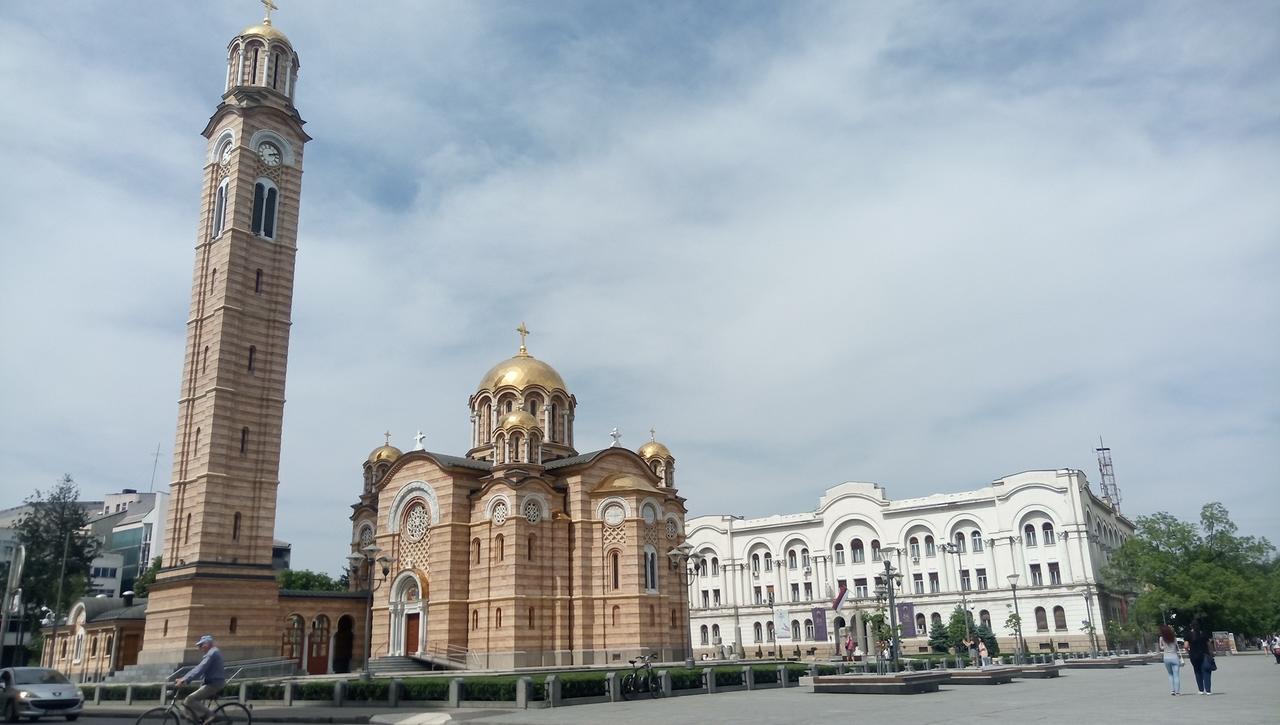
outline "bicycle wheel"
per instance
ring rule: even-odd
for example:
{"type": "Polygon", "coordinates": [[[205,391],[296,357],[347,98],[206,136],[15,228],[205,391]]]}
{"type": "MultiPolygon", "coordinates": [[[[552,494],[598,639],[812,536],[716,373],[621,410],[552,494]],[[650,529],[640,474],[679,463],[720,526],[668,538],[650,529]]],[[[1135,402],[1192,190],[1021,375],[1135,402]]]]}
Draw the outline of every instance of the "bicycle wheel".
{"type": "Polygon", "coordinates": [[[230,725],[249,725],[252,721],[252,714],[250,709],[243,705],[237,702],[228,702],[218,707],[213,714],[213,719],[214,723],[230,725]]]}
{"type": "Polygon", "coordinates": [[[626,674],[620,682],[620,693],[623,700],[630,700],[636,692],[635,688],[637,684],[635,674],[626,674]]]}
{"type": "Polygon", "coordinates": [[[660,678],[651,672],[648,672],[646,679],[646,684],[650,697],[655,699],[663,695],[660,678]]]}
{"type": "Polygon", "coordinates": [[[135,721],[135,725],[180,725],[179,719],[176,713],[171,709],[167,707],[156,707],[143,712],[135,721]]]}

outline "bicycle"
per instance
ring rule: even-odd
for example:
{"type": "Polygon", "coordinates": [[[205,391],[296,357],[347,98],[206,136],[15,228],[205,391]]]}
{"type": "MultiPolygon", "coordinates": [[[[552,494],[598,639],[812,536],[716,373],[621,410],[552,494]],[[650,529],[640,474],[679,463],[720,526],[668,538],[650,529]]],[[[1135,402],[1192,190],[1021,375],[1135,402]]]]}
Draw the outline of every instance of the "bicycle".
{"type": "MultiPolygon", "coordinates": [[[[167,679],[162,686],[161,706],[149,709],[141,714],[135,721],[135,725],[200,725],[201,721],[177,696],[177,687],[173,687],[173,697],[165,704],[165,700],[170,690],[167,679]]],[[[210,704],[218,703],[216,707],[210,707],[210,722],[214,725],[252,725],[252,710],[227,695],[220,693],[210,704]]]]}
{"type": "Polygon", "coordinates": [[[622,678],[620,688],[623,699],[628,700],[633,696],[646,691],[652,698],[656,698],[664,694],[660,679],[653,671],[652,661],[656,658],[656,654],[645,654],[636,659],[627,661],[634,669],[622,678]]]}

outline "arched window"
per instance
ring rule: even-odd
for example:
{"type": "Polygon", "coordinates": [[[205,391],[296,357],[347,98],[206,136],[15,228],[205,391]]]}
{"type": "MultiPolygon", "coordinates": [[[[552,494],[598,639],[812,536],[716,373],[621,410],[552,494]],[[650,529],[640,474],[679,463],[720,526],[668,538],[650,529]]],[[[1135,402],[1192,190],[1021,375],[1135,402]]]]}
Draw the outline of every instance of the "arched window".
{"type": "Polygon", "coordinates": [[[269,179],[259,179],[255,185],[252,225],[252,232],[264,238],[273,239],[276,228],[276,219],[278,195],[277,187],[269,179]]]}
{"type": "Polygon", "coordinates": [[[770,620],[766,625],[767,640],[770,642],[774,642],[776,640],[775,627],[774,623],[770,620]]]}
{"type": "Polygon", "coordinates": [[[189,537],[191,526],[191,515],[189,512],[186,516],[185,522],[183,542],[184,544],[189,542],[189,537]]]}
{"type": "Polygon", "coordinates": [[[806,547],[801,550],[801,565],[806,568],[809,568],[811,565],[811,561],[809,551],[806,547]]]}
{"type": "Polygon", "coordinates": [[[1055,606],[1053,609],[1055,629],[1059,631],[1063,631],[1067,630],[1067,622],[1064,608],[1061,606],[1055,606]]]}
{"type": "Polygon", "coordinates": [[[791,620],[791,639],[798,642],[801,638],[801,627],[798,620],[791,620]]]}
{"type": "Polygon", "coordinates": [[[705,625],[700,626],[700,644],[704,646],[709,645],[709,628],[705,625]]]}
{"type": "Polygon", "coordinates": [[[536,611],[534,607],[528,607],[528,629],[535,629],[536,619],[536,611]]]}
{"type": "Polygon", "coordinates": [[[1044,523],[1042,528],[1043,534],[1043,542],[1045,546],[1055,546],[1056,539],[1053,524],[1049,522],[1044,523]]]}
{"type": "Polygon", "coordinates": [[[753,632],[754,642],[758,643],[762,642],[763,636],[763,630],[762,626],[760,622],[755,622],[753,626],[753,632]]]}
{"type": "Polygon", "coordinates": [[[919,559],[921,555],[920,544],[918,537],[912,536],[909,541],[909,552],[913,560],[919,559]]]}
{"type": "Polygon", "coordinates": [[[472,557],[473,565],[479,565],[481,562],[481,543],[479,537],[472,540],[472,557]]]}
{"type": "Polygon", "coordinates": [[[478,630],[479,622],[479,614],[478,610],[473,610],[472,617],[472,631],[478,630]]]}
{"type": "Polygon", "coordinates": [[[615,550],[609,554],[610,562],[610,566],[611,588],[615,590],[620,589],[620,556],[619,552],[615,550]]]}
{"type": "Polygon", "coordinates": [[[696,564],[696,566],[699,576],[705,578],[708,574],[708,560],[704,558],[696,564]]]}
{"type": "Polygon", "coordinates": [[[975,529],[971,534],[972,548],[972,552],[979,552],[983,551],[983,542],[981,532],[975,529]]]}
{"type": "Polygon", "coordinates": [[[89,657],[95,657],[97,653],[97,636],[95,635],[90,638],[89,657]]]}
{"type": "Polygon", "coordinates": [[[261,293],[262,289],[263,274],[263,270],[260,268],[255,271],[255,275],[254,290],[255,294],[261,293]]]}
{"type": "Polygon", "coordinates": [[[719,561],[717,557],[712,557],[711,562],[711,576],[719,576],[719,561]]]}
{"type": "Polygon", "coordinates": [[[768,572],[772,571],[772,558],[771,553],[767,552],[764,555],[764,571],[768,572]]]}
{"type": "Polygon", "coordinates": [[[1036,528],[1034,524],[1029,523],[1024,526],[1023,533],[1023,539],[1025,547],[1037,547],[1036,534],[1036,528]]]}
{"type": "Polygon", "coordinates": [[[678,615],[677,610],[673,608],[670,611],[670,629],[678,629],[678,615]]]}
{"type": "Polygon", "coordinates": [[[935,631],[942,626],[942,619],[939,613],[936,612],[931,614],[930,621],[931,626],[929,631],[935,631]]]}
{"type": "Polygon", "coordinates": [[[876,539],[871,541],[871,551],[872,561],[880,561],[882,557],[880,542],[876,539]]]}
{"type": "Polygon", "coordinates": [[[810,619],[804,619],[804,638],[808,641],[813,641],[815,638],[815,633],[813,621],[810,619]]]}
{"type": "Polygon", "coordinates": [[[247,370],[251,373],[255,371],[256,346],[250,345],[249,347],[247,361],[247,370]]]}
{"type": "Polygon", "coordinates": [[[1034,611],[1037,630],[1040,631],[1048,631],[1048,625],[1046,611],[1044,607],[1036,607],[1034,611]]]}
{"type": "Polygon", "coordinates": [[[225,227],[225,220],[229,179],[224,179],[218,186],[216,191],[212,222],[212,237],[216,238],[220,235],[225,227]]]}
{"type": "Polygon", "coordinates": [[[788,568],[793,570],[797,568],[797,559],[796,552],[793,548],[787,552],[787,564],[788,568]]]}
{"type": "Polygon", "coordinates": [[[209,286],[209,291],[211,294],[215,292],[216,288],[218,271],[216,267],[211,270],[209,286]]]}
{"type": "Polygon", "coordinates": [[[840,565],[845,563],[845,549],[843,544],[838,543],[834,545],[834,552],[835,564],[840,565]]]}
{"type": "Polygon", "coordinates": [[[753,554],[751,558],[752,571],[758,573],[760,570],[760,559],[759,554],[753,554]]]}
{"type": "Polygon", "coordinates": [[[719,644],[721,641],[721,636],[720,629],[718,624],[713,624],[711,633],[712,637],[712,644],[719,644]]]}
{"type": "Polygon", "coordinates": [[[657,570],[657,556],[656,549],[647,545],[644,552],[645,564],[645,587],[647,591],[656,591],[658,587],[657,570]]]}
{"type": "Polygon", "coordinates": [[[246,427],[241,428],[240,447],[240,452],[242,455],[247,453],[250,429],[246,427]]]}
{"type": "Polygon", "coordinates": [[[273,54],[272,59],[272,79],[271,86],[273,89],[277,89],[279,76],[280,55],[278,52],[273,54]]]}
{"type": "Polygon", "coordinates": [[[916,622],[917,636],[926,636],[927,632],[926,621],[926,617],[924,613],[917,613],[916,618],[916,622]]]}
{"type": "Polygon", "coordinates": [[[527,561],[534,561],[535,543],[535,535],[530,534],[527,538],[527,561]]]}
{"type": "Polygon", "coordinates": [[[966,550],[966,538],[963,532],[957,532],[954,537],[954,545],[959,553],[964,553],[966,550]]]}
{"type": "Polygon", "coordinates": [[[233,519],[232,536],[233,541],[239,541],[242,518],[241,512],[235,512],[233,519]]]}
{"type": "Polygon", "coordinates": [[[205,373],[207,370],[207,365],[208,355],[210,348],[206,345],[203,350],[201,362],[201,374],[205,373]]]}
{"type": "Polygon", "coordinates": [[[198,451],[201,428],[197,427],[192,443],[191,455],[194,457],[198,455],[198,451]]]}
{"type": "Polygon", "coordinates": [[[505,558],[505,542],[503,534],[498,534],[495,538],[492,552],[497,562],[502,562],[505,558]]]}
{"type": "Polygon", "coordinates": [[[230,617],[229,624],[228,628],[229,634],[236,634],[238,627],[238,619],[235,617],[230,617]]]}
{"type": "Polygon", "coordinates": [[[932,557],[936,556],[936,547],[934,538],[930,535],[926,535],[924,540],[926,557],[932,557]]]}
{"type": "Polygon", "coordinates": [[[851,546],[850,544],[852,562],[856,564],[865,562],[865,555],[863,543],[860,539],[856,538],[851,541],[851,546]]]}
{"type": "Polygon", "coordinates": [[[991,626],[991,616],[989,611],[985,609],[979,611],[979,621],[981,625],[990,628],[991,626]]]}
{"type": "Polygon", "coordinates": [[[502,625],[502,609],[496,607],[494,620],[495,624],[495,629],[501,629],[502,625]]]}

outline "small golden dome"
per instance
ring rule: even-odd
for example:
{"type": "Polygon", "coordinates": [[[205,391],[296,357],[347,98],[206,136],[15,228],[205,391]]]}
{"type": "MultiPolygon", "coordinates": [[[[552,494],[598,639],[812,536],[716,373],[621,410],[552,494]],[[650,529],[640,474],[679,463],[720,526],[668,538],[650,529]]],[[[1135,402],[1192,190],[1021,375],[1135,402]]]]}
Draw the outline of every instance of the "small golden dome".
{"type": "Polygon", "coordinates": [[[256,36],[271,40],[279,40],[289,45],[289,39],[280,31],[273,26],[268,19],[259,24],[244,29],[240,34],[242,36],[256,36]]]}
{"type": "Polygon", "coordinates": [[[525,353],[521,353],[507,360],[502,362],[490,369],[482,379],[478,390],[495,390],[500,387],[512,386],[522,390],[531,386],[540,386],[549,391],[558,389],[567,392],[567,387],[558,372],[549,365],[525,353]]]}
{"type": "Polygon", "coordinates": [[[518,409],[504,415],[499,424],[499,428],[504,430],[512,428],[539,429],[540,427],[535,417],[528,412],[522,409],[518,409]]]}
{"type": "Polygon", "coordinates": [[[366,461],[372,465],[382,461],[393,462],[403,455],[402,451],[395,447],[388,444],[386,444],[373,450],[366,461]]]}
{"type": "Polygon", "coordinates": [[[655,440],[651,440],[640,447],[638,452],[641,457],[646,459],[655,458],[673,458],[669,449],[663,444],[655,440]]]}

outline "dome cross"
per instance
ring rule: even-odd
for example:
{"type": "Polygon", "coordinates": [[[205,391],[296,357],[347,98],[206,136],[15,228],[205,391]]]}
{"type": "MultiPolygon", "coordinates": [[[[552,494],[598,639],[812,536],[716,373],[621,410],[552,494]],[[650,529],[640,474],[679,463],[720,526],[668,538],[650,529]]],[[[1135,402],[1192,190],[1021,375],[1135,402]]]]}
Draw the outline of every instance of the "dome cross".
{"type": "Polygon", "coordinates": [[[523,355],[527,355],[526,338],[530,333],[522,320],[520,326],[516,330],[519,334],[521,339],[519,351],[519,354],[523,355]]]}
{"type": "Polygon", "coordinates": [[[263,4],[265,9],[265,16],[263,22],[264,25],[271,25],[271,12],[274,10],[278,10],[278,6],[276,6],[272,0],[260,0],[261,4],[263,4]]]}

